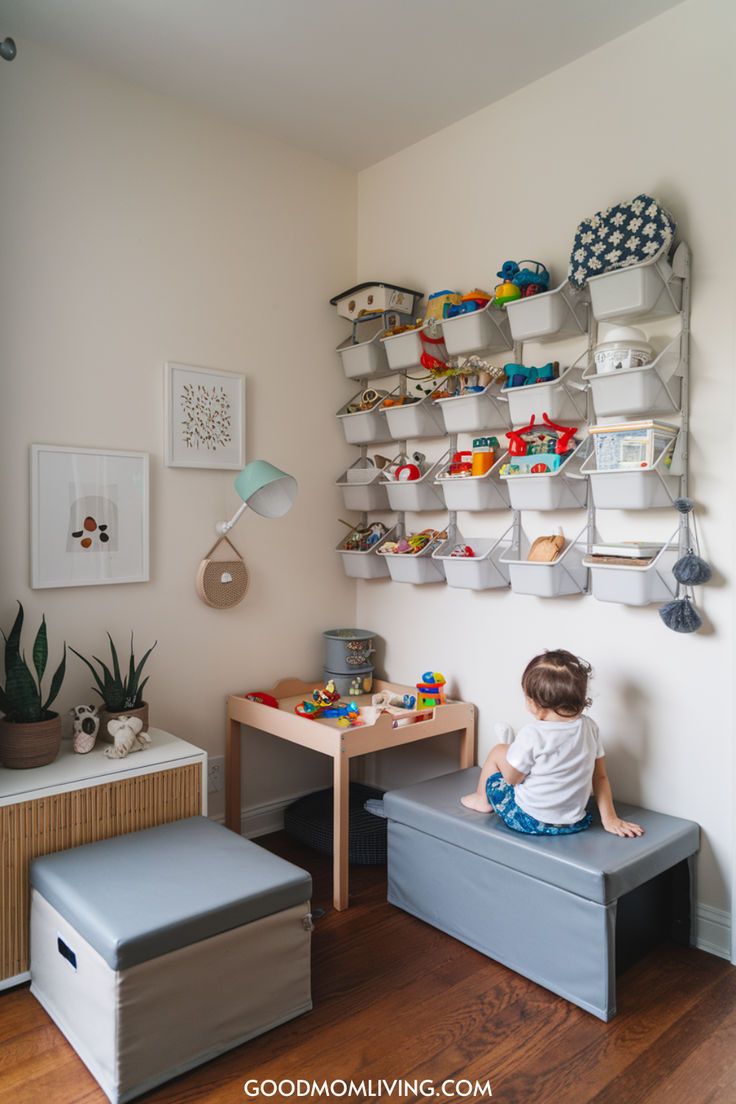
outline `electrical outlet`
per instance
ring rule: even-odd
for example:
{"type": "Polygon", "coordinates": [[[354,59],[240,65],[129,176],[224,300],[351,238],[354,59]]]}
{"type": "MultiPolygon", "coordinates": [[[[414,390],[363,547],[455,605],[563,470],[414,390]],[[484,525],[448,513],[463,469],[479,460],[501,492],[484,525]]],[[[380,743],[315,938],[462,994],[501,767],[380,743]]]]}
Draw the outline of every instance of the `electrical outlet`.
{"type": "Polygon", "coordinates": [[[213,794],[222,792],[224,786],[224,756],[208,757],[208,793],[213,794]]]}

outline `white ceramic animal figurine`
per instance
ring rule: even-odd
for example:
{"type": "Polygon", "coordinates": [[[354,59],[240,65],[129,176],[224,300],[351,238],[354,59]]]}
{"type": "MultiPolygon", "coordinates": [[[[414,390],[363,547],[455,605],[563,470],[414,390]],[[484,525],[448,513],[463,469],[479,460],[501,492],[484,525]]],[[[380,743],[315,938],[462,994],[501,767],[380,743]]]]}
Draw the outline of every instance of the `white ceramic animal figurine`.
{"type": "Polygon", "coordinates": [[[85,754],[91,751],[95,744],[100,724],[100,720],[97,707],[93,705],[79,705],[69,710],[73,720],[73,749],[75,753],[85,754]]]}
{"type": "Polygon", "coordinates": [[[108,758],[117,759],[126,757],[129,753],[142,750],[152,742],[147,732],[142,732],[143,722],[139,717],[122,716],[117,719],[110,720],[107,725],[108,733],[113,737],[114,745],[105,749],[105,754],[108,758]]]}

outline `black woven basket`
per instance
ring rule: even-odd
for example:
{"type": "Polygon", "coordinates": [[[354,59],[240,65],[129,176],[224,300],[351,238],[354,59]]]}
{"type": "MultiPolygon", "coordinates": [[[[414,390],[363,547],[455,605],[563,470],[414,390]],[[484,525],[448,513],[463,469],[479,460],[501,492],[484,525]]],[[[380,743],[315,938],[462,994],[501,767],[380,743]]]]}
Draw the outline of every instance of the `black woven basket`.
{"type": "MultiPolygon", "coordinates": [[[[381,865],[387,862],[387,820],[367,812],[364,808],[365,801],[371,798],[382,798],[385,791],[359,783],[351,783],[349,789],[349,863],[356,865],[381,865]]],[[[329,855],[333,855],[333,790],[329,788],[302,797],[285,809],[284,818],[284,829],[294,838],[317,851],[329,855]]]]}

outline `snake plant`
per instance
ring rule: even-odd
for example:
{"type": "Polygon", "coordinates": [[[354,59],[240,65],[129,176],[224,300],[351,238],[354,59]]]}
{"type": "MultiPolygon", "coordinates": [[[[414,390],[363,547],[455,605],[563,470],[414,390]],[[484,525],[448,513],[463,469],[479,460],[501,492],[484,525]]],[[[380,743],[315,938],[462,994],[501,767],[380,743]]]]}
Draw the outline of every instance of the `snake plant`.
{"type": "Polygon", "coordinates": [[[146,663],[157,642],[151,646],[137,665],[135,661],[133,637],[131,632],[130,654],[127,675],[123,677],[115,645],[108,631],[111,655],[111,668],[96,656],[91,657],[99,665],[100,673],[96,670],[91,661],[72,648],[69,649],[88,666],[97,684],[93,689],[103,700],[106,709],[111,713],[140,708],[143,703],[143,693],[148,677],[141,681],[141,674],[146,663]]]}
{"type": "Polygon", "coordinates": [[[35,680],[24,655],[20,650],[20,641],[24,618],[24,611],[21,602],[9,636],[3,635],[5,642],[5,684],[0,689],[0,707],[8,722],[30,724],[51,719],[58,715],[50,709],[61,688],[65,674],[66,664],[66,643],[62,659],[52,678],[48,695],[44,701],[41,683],[46,669],[48,657],[48,646],[46,622],[44,616],[36,635],[32,651],[32,658],[36,676],[35,680]]]}

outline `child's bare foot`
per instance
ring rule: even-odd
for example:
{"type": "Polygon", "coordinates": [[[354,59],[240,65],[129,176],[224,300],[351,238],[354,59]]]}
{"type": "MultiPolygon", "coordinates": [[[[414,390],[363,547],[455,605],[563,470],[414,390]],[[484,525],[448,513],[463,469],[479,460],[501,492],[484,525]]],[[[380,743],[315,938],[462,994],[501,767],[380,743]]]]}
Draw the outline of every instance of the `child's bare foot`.
{"type": "Polygon", "coordinates": [[[493,811],[492,807],[485,797],[475,792],[461,797],[461,803],[466,807],[472,810],[484,813],[489,813],[493,811]]]}

